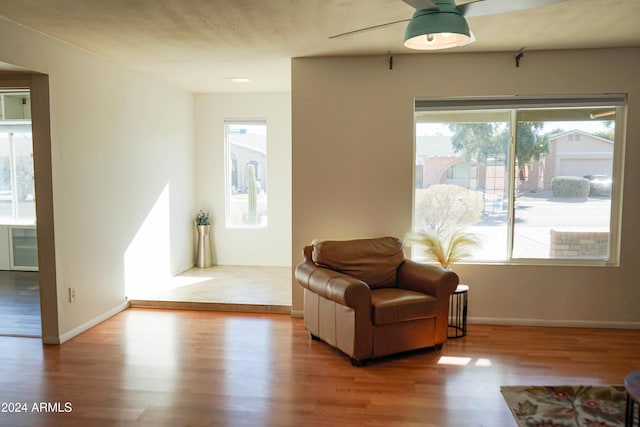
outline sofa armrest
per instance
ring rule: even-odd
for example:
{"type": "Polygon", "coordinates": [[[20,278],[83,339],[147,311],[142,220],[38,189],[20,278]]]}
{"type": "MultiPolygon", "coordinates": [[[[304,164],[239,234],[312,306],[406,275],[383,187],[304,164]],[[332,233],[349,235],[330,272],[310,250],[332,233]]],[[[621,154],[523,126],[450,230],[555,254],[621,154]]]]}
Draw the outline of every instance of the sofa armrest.
{"type": "Polygon", "coordinates": [[[455,272],[431,265],[418,263],[411,260],[405,260],[398,270],[397,285],[398,288],[411,290],[428,294],[433,296],[442,301],[448,301],[449,296],[454,292],[459,282],[459,277],[455,272]]]}
{"type": "MultiPolygon", "coordinates": [[[[371,309],[371,292],[369,286],[364,282],[342,273],[327,268],[319,267],[308,257],[305,256],[306,260],[298,265],[295,270],[295,277],[298,283],[305,288],[327,299],[354,309],[371,309]]],[[[305,247],[305,255],[307,251],[305,247]]]]}

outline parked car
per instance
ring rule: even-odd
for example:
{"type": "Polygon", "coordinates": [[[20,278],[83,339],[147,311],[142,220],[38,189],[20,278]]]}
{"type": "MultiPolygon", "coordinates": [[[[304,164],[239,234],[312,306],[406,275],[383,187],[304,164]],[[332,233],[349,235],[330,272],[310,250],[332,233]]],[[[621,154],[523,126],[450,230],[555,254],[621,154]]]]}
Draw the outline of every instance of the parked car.
{"type": "Polygon", "coordinates": [[[612,181],[610,177],[605,175],[592,174],[594,175],[585,175],[584,178],[588,180],[590,184],[590,196],[603,195],[611,195],[612,185],[612,181]]]}

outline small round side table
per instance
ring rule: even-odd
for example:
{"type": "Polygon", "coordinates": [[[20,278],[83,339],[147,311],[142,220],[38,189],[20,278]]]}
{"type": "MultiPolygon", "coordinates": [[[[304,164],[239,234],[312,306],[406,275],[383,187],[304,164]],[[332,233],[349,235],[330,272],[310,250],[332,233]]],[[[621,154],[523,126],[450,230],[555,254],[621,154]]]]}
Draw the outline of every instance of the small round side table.
{"type": "Polygon", "coordinates": [[[626,412],[625,421],[625,427],[633,427],[634,423],[635,413],[634,405],[640,404],[640,369],[632,372],[625,377],[624,384],[627,394],[626,412]]]}
{"type": "Polygon", "coordinates": [[[453,294],[451,295],[449,309],[448,334],[448,338],[460,338],[466,336],[467,330],[467,320],[468,294],[469,286],[464,284],[459,284],[453,294]]]}

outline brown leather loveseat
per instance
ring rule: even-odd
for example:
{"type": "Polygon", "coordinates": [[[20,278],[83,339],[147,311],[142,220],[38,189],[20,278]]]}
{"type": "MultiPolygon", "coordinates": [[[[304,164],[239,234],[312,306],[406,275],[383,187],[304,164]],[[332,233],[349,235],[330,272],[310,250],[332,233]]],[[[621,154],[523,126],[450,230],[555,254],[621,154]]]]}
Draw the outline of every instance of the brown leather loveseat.
{"type": "Polygon", "coordinates": [[[304,261],[296,267],[295,278],[304,288],[304,323],[312,338],[321,340],[337,348],[350,357],[353,365],[361,365],[364,360],[406,351],[430,347],[440,348],[447,339],[449,297],[454,292],[459,281],[458,276],[451,271],[405,259],[402,241],[393,237],[376,238],[341,241],[320,241],[304,248],[304,261]]]}

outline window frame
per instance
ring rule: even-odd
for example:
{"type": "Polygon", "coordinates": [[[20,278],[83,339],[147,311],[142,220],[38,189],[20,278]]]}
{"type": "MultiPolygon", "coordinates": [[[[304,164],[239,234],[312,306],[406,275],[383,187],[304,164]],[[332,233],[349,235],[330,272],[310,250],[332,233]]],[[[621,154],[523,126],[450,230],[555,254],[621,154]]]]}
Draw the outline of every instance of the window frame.
{"type": "MultiPolygon", "coordinates": [[[[417,113],[422,112],[471,111],[480,110],[510,110],[511,118],[509,149],[507,162],[509,175],[507,193],[508,198],[507,215],[507,255],[505,260],[464,260],[458,264],[522,265],[592,266],[603,267],[620,267],[620,243],[622,216],[622,203],[626,133],[627,93],[607,94],[540,96],[476,97],[431,97],[414,99],[414,150],[413,163],[416,164],[417,123],[417,113]],[[520,110],[566,108],[582,108],[585,107],[610,107],[615,109],[615,141],[613,149],[611,202],[609,228],[609,254],[607,259],[581,258],[513,258],[513,251],[515,224],[515,199],[516,145],[517,115],[520,110]]],[[[415,187],[416,169],[414,165],[412,185],[412,230],[416,223],[415,213],[416,195],[415,187]]]]}
{"type": "Polygon", "coordinates": [[[267,168],[268,162],[268,124],[266,118],[229,118],[224,120],[224,162],[225,178],[224,182],[225,187],[224,191],[225,195],[225,228],[230,229],[251,229],[260,230],[268,228],[268,199],[265,189],[266,205],[265,223],[247,224],[237,224],[231,220],[231,202],[233,194],[231,190],[232,186],[232,173],[233,169],[232,164],[231,150],[228,130],[230,125],[245,125],[249,126],[262,125],[265,129],[265,151],[264,170],[263,174],[266,182],[268,172],[267,168]]]}
{"type": "MultiPolygon", "coordinates": [[[[17,87],[15,88],[4,88],[0,89],[0,132],[7,134],[7,138],[9,151],[8,161],[9,173],[9,185],[11,193],[11,216],[4,216],[0,218],[0,222],[4,224],[33,224],[36,222],[35,199],[35,174],[33,132],[30,106],[31,108],[31,90],[28,88],[17,87]],[[29,134],[30,146],[30,169],[31,175],[30,186],[33,193],[33,210],[32,215],[25,215],[20,204],[20,181],[18,174],[20,169],[17,154],[18,149],[15,135],[20,133],[29,134]],[[6,100],[7,97],[12,98],[21,98],[22,102],[22,112],[16,116],[11,115],[7,118],[8,112],[10,109],[6,100]]],[[[15,108],[15,103],[12,103],[14,106],[11,110],[15,108]]]]}

